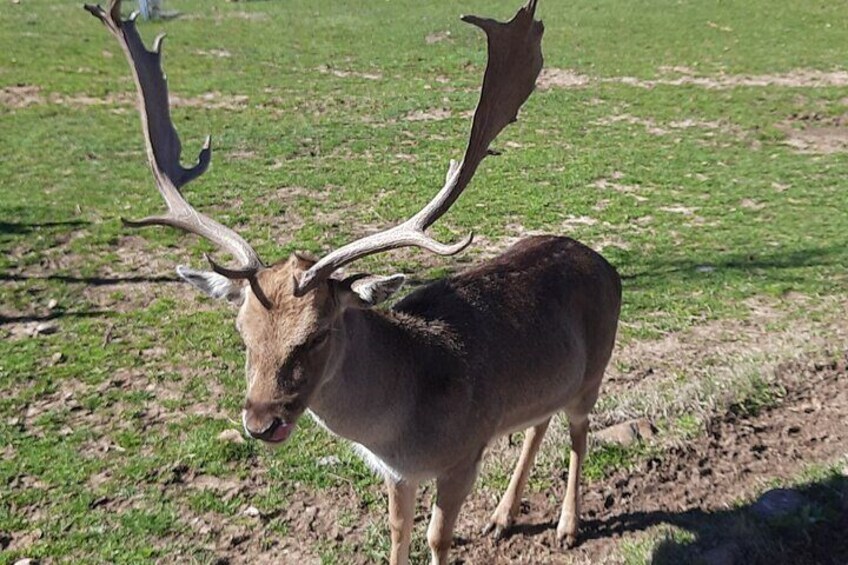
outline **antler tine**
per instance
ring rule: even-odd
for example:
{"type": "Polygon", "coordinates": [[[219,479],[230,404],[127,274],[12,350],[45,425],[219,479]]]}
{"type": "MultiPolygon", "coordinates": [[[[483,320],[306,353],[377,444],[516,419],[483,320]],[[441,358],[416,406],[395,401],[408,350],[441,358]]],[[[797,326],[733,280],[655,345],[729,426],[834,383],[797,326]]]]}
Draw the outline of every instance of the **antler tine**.
{"type": "Polygon", "coordinates": [[[181,187],[205,172],[211,160],[211,138],[207,137],[199,154],[197,164],[187,170],[180,165],[181,143],[170,116],[167,82],[161,67],[161,48],[164,34],[158,36],[154,42],[152,51],[147,50],[136,28],[137,11],[123,21],[120,14],[121,0],[110,0],[108,11],[97,5],[86,4],[84,8],[103,22],[112,35],[118,40],[130,66],[137,89],[139,109],[148,160],[156,185],[169,210],[163,215],[147,217],[139,220],[122,220],[126,226],[137,228],[152,225],[171,226],[203,237],[232,255],[241,266],[240,270],[227,272],[239,274],[238,278],[252,279],[264,265],[255,250],[236,232],[194,209],[181,194],[181,187]]]}
{"type": "Polygon", "coordinates": [[[459,164],[452,160],[446,176],[445,185],[427,205],[406,221],[388,230],[370,235],[346,245],[326,255],[296,281],[295,292],[301,296],[330,276],[337,269],[364,256],[406,246],[420,247],[440,255],[453,255],[465,249],[473,239],[472,233],[456,244],[443,244],[426,235],[425,230],[441,217],[455,202],[472,179],[479,165],[488,152],[490,144],[507,125],[515,120],[519,109],[531,94],[542,65],[541,40],[544,28],[541,22],[534,19],[537,0],[530,0],[508,23],[475,16],[463,16],[461,20],[481,28],[486,34],[488,42],[488,62],[484,75],[480,98],[474,115],[470,137],[463,161],[459,164]]]}

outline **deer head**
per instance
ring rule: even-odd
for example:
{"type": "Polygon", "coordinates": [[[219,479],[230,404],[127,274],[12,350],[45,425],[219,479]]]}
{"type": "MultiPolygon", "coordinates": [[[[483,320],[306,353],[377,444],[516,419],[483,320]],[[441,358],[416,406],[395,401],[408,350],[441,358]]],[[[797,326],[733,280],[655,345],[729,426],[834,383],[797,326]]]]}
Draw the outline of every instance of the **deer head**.
{"type": "Polygon", "coordinates": [[[369,308],[389,298],[404,284],[402,274],[387,277],[358,274],[344,278],[338,274],[340,268],[364,256],[406,246],[418,247],[440,255],[454,255],[472,243],[471,234],[455,244],[443,244],[426,235],[426,230],[447,211],[470,182],[491,143],[503,128],[516,119],[518,110],[531,93],[542,65],[541,44],[543,25],[534,19],[536,0],[530,0],[508,24],[468,15],[462,19],[482,29],[488,37],[488,61],[467,147],[462,162],[451,161],[443,188],[418,213],[399,225],[347,244],[317,261],[298,254],[271,265],[264,264],[251,246],[237,233],[194,209],[182,196],[182,188],[205,171],[211,159],[211,144],[208,137],[195,166],[185,170],[180,164],[181,144],[170,117],[166,82],[161,65],[162,35],[156,38],[151,52],[146,49],[135,27],[136,13],[122,21],[119,0],[111,0],[107,10],[87,4],[84,8],[101,20],[120,44],[131,67],[137,88],[139,108],[149,164],[157,187],[169,210],[164,215],[123,222],[130,228],[163,224],[202,236],[233,257],[238,264],[227,268],[208,258],[212,270],[203,271],[181,266],[176,269],[181,277],[209,296],[225,299],[239,308],[236,325],[246,347],[247,394],[243,414],[244,427],[251,436],[271,442],[285,441],[344,344],[336,329],[345,310],[352,308],[369,308]]]}

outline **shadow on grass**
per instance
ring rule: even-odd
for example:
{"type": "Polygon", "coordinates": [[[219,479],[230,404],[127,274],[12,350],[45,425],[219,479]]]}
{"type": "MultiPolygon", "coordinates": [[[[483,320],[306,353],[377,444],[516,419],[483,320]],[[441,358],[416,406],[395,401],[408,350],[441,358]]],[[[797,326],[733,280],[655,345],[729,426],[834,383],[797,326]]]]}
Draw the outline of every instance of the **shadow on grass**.
{"type": "Polygon", "coordinates": [[[780,274],[781,271],[806,267],[835,266],[844,264],[846,257],[846,249],[843,245],[826,247],[795,249],[778,249],[767,252],[739,252],[715,256],[707,254],[701,261],[690,258],[680,259],[664,259],[657,257],[649,257],[641,259],[628,255],[617,262],[620,268],[625,272],[628,264],[644,262],[648,268],[622,275],[623,280],[633,281],[637,286],[645,282],[649,286],[664,285],[672,275],[685,279],[697,279],[701,280],[710,275],[745,274],[760,274],[775,281],[801,279],[803,276],[792,277],[780,274]]]}
{"type": "Polygon", "coordinates": [[[123,284],[160,283],[178,283],[183,282],[179,278],[172,276],[159,275],[99,277],[101,276],[83,277],[70,275],[54,274],[41,274],[35,275],[2,273],[0,276],[0,281],[21,282],[35,280],[55,281],[69,283],[85,284],[95,286],[105,286],[123,284]]]}
{"type": "MultiPolygon", "coordinates": [[[[717,255],[706,250],[703,259],[689,258],[669,258],[660,254],[642,255],[637,252],[616,251],[604,255],[619,270],[622,279],[635,289],[644,289],[667,286],[670,280],[701,282],[713,277],[719,278],[757,276],[776,282],[806,281],[808,275],[803,273],[789,274],[791,270],[800,268],[844,265],[848,259],[847,247],[834,245],[827,247],[792,249],[776,249],[758,253],[738,252],[717,255]]],[[[434,277],[421,277],[411,274],[407,279],[407,286],[414,287],[425,285],[445,277],[453,276],[473,267],[478,263],[460,264],[447,262],[442,268],[443,276],[434,277]]]]}
{"type": "Polygon", "coordinates": [[[34,322],[45,322],[61,318],[71,317],[74,318],[85,318],[108,317],[115,313],[103,310],[92,310],[90,311],[55,311],[45,315],[33,314],[13,316],[0,315],[0,326],[7,324],[34,322]]]}
{"type": "Polygon", "coordinates": [[[76,227],[90,224],[90,222],[79,220],[67,220],[65,221],[53,221],[34,223],[0,222],[0,233],[5,234],[27,234],[42,228],[63,227],[76,227]]]}
{"type": "MultiPolygon", "coordinates": [[[[698,510],[680,512],[637,512],[616,516],[603,520],[587,520],[582,523],[581,529],[584,540],[608,538],[625,533],[643,531],[654,526],[667,524],[684,530],[695,537],[690,541],[681,541],[670,535],[656,545],[653,552],[652,564],[703,563],[761,563],[770,565],[783,564],[848,564],[848,478],[835,473],[824,479],[799,486],[794,490],[802,495],[805,503],[791,513],[778,518],[765,519],[758,517],[750,503],[731,510],[711,512],[698,510]]],[[[532,526],[525,531],[530,535],[556,526],[546,523],[544,527],[532,526]]]]}

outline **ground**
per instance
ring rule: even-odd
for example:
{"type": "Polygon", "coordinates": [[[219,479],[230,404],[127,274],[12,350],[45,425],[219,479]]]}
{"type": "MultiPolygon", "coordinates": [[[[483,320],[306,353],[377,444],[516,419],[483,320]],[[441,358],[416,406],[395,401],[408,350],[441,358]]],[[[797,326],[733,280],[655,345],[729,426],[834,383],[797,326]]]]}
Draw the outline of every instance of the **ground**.
{"type": "MultiPolygon", "coordinates": [[[[475,245],[451,260],[406,250],[363,261],[359,267],[383,274],[406,272],[413,287],[492,256],[528,233],[569,234],[602,252],[623,274],[624,301],[619,338],[592,422],[593,435],[627,421],[649,422],[650,436],[624,447],[593,440],[583,482],[585,520],[579,546],[568,552],[554,547],[553,534],[567,467],[567,427],[558,419],[548,432],[513,535],[498,544],[478,534],[509,478],[522,438],[502,438],[489,448],[480,480],[461,514],[453,556],[457,562],[646,563],[845,563],[848,489],[846,354],[848,350],[848,205],[844,182],[848,158],[848,8],[842,4],[759,0],[743,3],[577,1],[564,6],[541,0],[546,67],[518,122],[505,130],[464,196],[434,230],[445,241],[475,231],[475,245]]],[[[273,452],[238,435],[244,357],[229,308],[196,295],[173,274],[176,264],[200,265],[206,244],[164,229],[128,231],[117,218],[142,216],[162,208],[147,172],[128,70],[115,41],[78,4],[25,0],[0,6],[0,393],[0,563],[29,557],[49,562],[381,562],[387,554],[386,500],[379,482],[344,444],[304,421],[288,444],[273,452]]],[[[464,12],[508,18],[517,6],[510,0],[470,0],[461,7],[405,0],[363,5],[327,0],[306,3],[173,0],[165,7],[181,16],[140,26],[146,40],[166,30],[165,65],[187,164],[207,133],[213,134],[213,166],[185,190],[193,204],[243,233],[269,261],[297,249],[321,252],[409,216],[439,187],[448,161],[461,153],[485,60],[481,35],[455,17],[464,12]]],[[[433,485],[424,485],[418,507],[412,557],[426,561],[424,534],[433,485]]]]}

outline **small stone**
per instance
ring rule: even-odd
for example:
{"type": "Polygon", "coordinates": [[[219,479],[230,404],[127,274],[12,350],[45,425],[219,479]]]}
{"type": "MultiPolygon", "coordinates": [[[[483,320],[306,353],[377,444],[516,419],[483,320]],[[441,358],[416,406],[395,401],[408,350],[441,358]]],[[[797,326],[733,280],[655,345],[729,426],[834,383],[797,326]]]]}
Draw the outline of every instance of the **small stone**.
{"type": "Polygon", "coordinates": [[[250,506],[242,512],[244,515],[253,518],[255,518],[260,516],[260,511],[254,506],[250,506]]]}
{"type": "Polygon", "coordinates": [[[54,366],[55,365],[59,364],[65,361],[65,355],[61,352],[55,352],[51,357],[51,362],[54,366]]]}
{"type": "Polygon", "coordinates": [[[310,531],[314,531],[313,526],[314,521],[318,514],[319,510],[317,506],[307,506],[304,510],[302,515],[305,521],[308,525],[310,531]]]}
{"type": "Polygon", "coordinates": [[[791,489],[777,488],[763,493],[751,507],[752,512],[762,519],[767,520],[779,519],[792,514],[801,508],[806,502],[806,498],[796,490],[791,489]]]}
{"type": "Polygon", "coordinates": [[[58,327],[55,323],[48,321],[42,322],[37,325],[34,330],[33,335],[48,335],[56,333],[58,331],[58,327]]]}
{"type": "Polygon", "coordinates": [[[335,466],[341,463],[341,460],[337,456],[333,455],[324,456],[319,458],[316,462],[318,466],[335,466]]]}
{"type": "Polygon", "coordinates": [[[234,429],[228,429],[221,432],[217,437],[218,440],[239,444],[244,443],[244,439],[240,432],[234,429]]]}
{"type": "Polygon", "coordinates": [[[656,429],[647,419],[637,419],[611,426],[594,434],[596,438],[605,443],[612,443],[624,446],[628,446],[640,440],[644,440],[652,438],[656,434],[656,429]]]}
{"type": "Polygon", "coordinates": [[[51,310],[55,309],[58,305],[58,300],[54,299],[50,299],[47,304],[47,308],[51,310]]]}
{"type": "Polygon", "coordinates": [[[14,565],[37,565],[38,561],[34,559],[30,558],[24,558],[18,560],[14,562],[14,565]]]}

